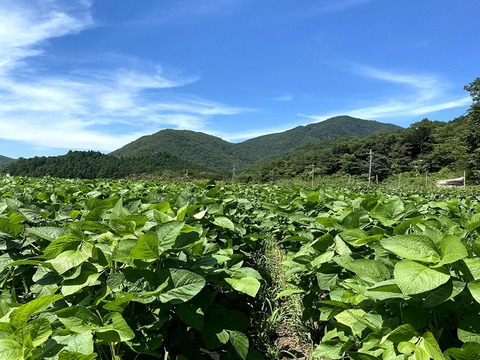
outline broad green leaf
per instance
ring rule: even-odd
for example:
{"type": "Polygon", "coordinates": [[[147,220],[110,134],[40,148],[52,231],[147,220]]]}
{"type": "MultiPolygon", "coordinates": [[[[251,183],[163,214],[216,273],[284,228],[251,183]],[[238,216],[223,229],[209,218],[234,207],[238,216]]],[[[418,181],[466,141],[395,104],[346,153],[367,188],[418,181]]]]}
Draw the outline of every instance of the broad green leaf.
{"type": "Polygon", "coordinates": [[[445,264],[449,264],[465,258],[468,256],[467,250],[459,238],[452,235],[448,235],[440,242],[439,247],[441,255],[441,261],[435,266],[441,266],[445,264]]]}
{"type": "Polygon", "coordinates": [[[246,294],[252,297],[255,297],[257,293],[260,288],[260,283],[256,278],[250,277],[244,277],[240,278],[225,278],[226,282],[230,284],[234,289],[238,291],[246,294]]]}
{"type": "Polygon", "coordinates": [[[223,216],[219,216],[214,218],[213,224],[226,229],[233,230],[235,229],[235,227],[232,221],[229,219],[223,216]]]}
{"type": "Polygon", "coordinates": [[[465,258],[463,260],[471,274],[474,280],[480,280],[480,259],[476,258],[465,258]]]}
{"type": "Polygon", "coordinates": [[[50,295],[37,298],[19,307],[13,311],[10,315],[10,324],[16,328],[20,328],[24,326],[32,315],[39,313],[52,303],[62,298],[62,295],[50,295]]]}
{"type": "Polygon", "coordinates": [[[75,293],[88,286],[92,286],[97,284],[97,279],[102,275],[98,273],[96,267],[90,264],[86,263],[82,267],[80,275],[72,279],[68,279],[63,281],[61,291],[64,296],[67,296],[75,293]]]}
{"type": "Polygon", "coordinates": [[[356,260],[347,255],[343,256],[337,256],[332,259],[339,265],[350,271],[354,272],[360,276],[366,277],[375,281],[380,281],[388,279],[391,275],[389,269],[383,264],[377,261],[368,259],[358,259],[356,260]]]}
{"type": "Polygon", "coordinates": [[[34,347],[38,347],[48,339],[52,333],[50,321],[45,318],[41,318],[28,322],[25,327],[21,327],[16,331],[15,336],[19,343],[23,343],[25,335],[29,335],[31,337],[32,343],[34,347]]]}
{"type": "Polygon", "coordinates": [[[423,334],[423,341],[420,342],[419,346],[428,354],[429,358],[436,360],[445,360],[445,357],[444,357],[440,348],[437,341],[431,332],[427,332],[423,334]]]}
{"type": "Polygon", "coordinates": [[[229,330],[228,333],[230,337],[230,341],[239,356],[244,360],[246,360],[249,348],[249,341],[246,335],[242,332],[233,330],[229,330]]]}
{"type": "Polygon", "coordinates": [[[94,350],[94,345],[93,334],[89,331],[81,333],[68,332],[64,331],[60,334],[56,334],[52,335],[52,339],[57,344],[61,345],[62,349],[73,352],[80,353],[86,355],[92,354],[94,350]]]}
{"type": "Polygon", "coordinates": [[[181,269],[170,269],[170,278],[172,282],[172,286],[162,293],[159,296],[160,301],[164,303],[170,302],[176,304],[185,302],[190,300],[202,290],[206,283],[205,279],[202,276],[190,271],[181,269]]]}
{"type": "Polygon", "coordinates": [[[480,343],[480,316],[470,315],[464,318],[459,325],[457,332],[458,337],[462,342],[467,343],[469,342],[480,343]]]}
{"type": "Polygon", "coordinates": [[[429,263],[435,263],[440,261],[440,256],[435,245],[431,239],[426,236],[420,235],[399,235],[380,240],[380,243],[384,248],[392,252],[398,256],[405,259],[414,260],[429,263]]]}
{"type": "Polygon", "coordinates": [[[185,224],[184,222],[174,221],[170,221],[165,223],[160,224],[156,229],[158,235],[159,243],[159,248],[162,250],[166,250],[171,248],[174,244],[176,239],[180,234],[185,224]]]}
{"type": "Polygon", "coordinates": [[[464,344],[463,344],[461,348],[450,348],[445,351],[445,354],[450,356],[456,360],[480,360],[480,343],[469,342],[464,344]]]}
{"type": "Polygon", "coordinates": [[[102,325],[100,319],[92,312],[86,308],[82,306],[71,306],[71,307],[60,310],[56,312],[56,314],[61,322],[65,327],[73,332],[79,333],[88,332],[92,330],[100,328],[102,325]]]}
{"type": "Polygon", "coordinates": [[[58,238],[62,236],[67,234],[67,231],[65,229],[57,227],[30,227],[32,228],[27,228],[26,231],[31,234],[35,235],[41,238],[49,241],[53,241],[58,238]]]}
{"type": "Polygon", "coordinates": [[[97,329],[93,329],[97,337],[102,340],[110,343],[114,343],[126,341],[133,339],[136,335],[134,333],[128,325],[122,315],[116,312],[112,312],[103,317],[103,322],[104,322],[103,326],[97,329]]]}
{"type": "Polygon", "coordinates": [[[43,253],[46,259],[52,259],[54,258],[63,252],[69,250],[73,251],[77,250],[81,242],[81,240],[71,235],[63,235],[51,241],[51,242],[45,249],[43,253]]]}
{"type": "Polygon", "coordinates": [[[113,218],[115,219],[111,219],[109,225],[112,230],[117,234],[121,236],[125,236],[134,234],[136,229],[136,224],[134,221],[121,219],[116,218],[118,219],[113,218]]]}
{"type": "Polygon", "coordinates": [[[411,324],[404,324],[399,326],[390,332],[382,338],[380,344],[382,344],[387,340],[389,340],[396,344],[400,343],[401,342],[409,341],[414,338],[418,336],[418,334],[415,329],[411,324]]]}
{"type": "Polygon", "coordinates": [[[62,274],[71,269],[81,264],[87,260],[91,256],[81,251],[67,250],[58,255],[57,257],[49,261],[57,272],[60,274],[62,274]]]}
{"type": "Polygon", "coordinates": [[[467,286],[473,298],[479,303],[480,303],[480,282],[479,280],[475,280],[468,283],[467,286]]]}
{"type": "Polygon", "coordinates": [[[130,303],[134,296],[132,293],[130,293],[115,300],[109,302],[104,305],[103,306],[104,309],[114,311],[122,312],[126,306],[130,303]]]}
{"type": "Polygon", "coordinates": [[[404,294],[411,295],[417,294],[432,290],[437,288],[445,283],[450,279],[450,275],[443,268],[433,269],[411,260],[402,260],[395,265],[394,272],[394,277],[397,284],[404,294]]]}
{"type": "Polygon", "coordinates": [[[159,258],[159,244],[158,235],[155,233],[148,233],[139,237],[136,244],[132,249],[129,256],[133,259],[148,260],[153,260],[159,258]]]}
{"type": "Polygon", "coordinates": [[[58,360],[92,360],[98,357],[96,353],[86,355],[79,353],[66,350],[64,350],[59,353],[58,360]]]}
{"type": "Polygon", "coordinates": [[[388,202],[384,204],[379,204],[371,211],[371,215],[376,218],[385,226],[390,226],[396,224],[398,220],[400,220],[405,213],[405,208],[403,203],[400,199],[396,199],[388,202]]]}
{"type": "Polygon", "coordinates": [[[0,359],[5,360],[22,360],[24,359],[23,354],[23,347],[15,341],[11,339],[2,338],[4,339],[0,339],[0,359]]]}

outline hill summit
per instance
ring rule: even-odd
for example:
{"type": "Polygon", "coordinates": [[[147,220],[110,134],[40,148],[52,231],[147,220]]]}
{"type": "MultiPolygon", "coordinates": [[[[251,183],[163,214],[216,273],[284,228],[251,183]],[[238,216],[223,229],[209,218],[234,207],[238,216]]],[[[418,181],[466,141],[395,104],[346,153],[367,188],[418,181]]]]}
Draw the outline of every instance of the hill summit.
{"type": "Polygon", "coordinates": [[[217,137],[200,132],[185,130],[179,130],[165,129],[151,135],[144,136],[112,152],[111,155],[119,157],[138,157],[149,156],[162,153],[166,153],[210,169],[225,172],[231,172],[234,168],[241,170],[253,164],[258,160],[283,153],[302,145],[328,139],[351,136],[364,137],[374,134],[398,130],[403,128],[392,124],[387,124],[375,121],[359,119],[348,116],[338,116],[324,121],[294,128],[286,131],[257,137],[240,143],[231,143],[217,137]]]}

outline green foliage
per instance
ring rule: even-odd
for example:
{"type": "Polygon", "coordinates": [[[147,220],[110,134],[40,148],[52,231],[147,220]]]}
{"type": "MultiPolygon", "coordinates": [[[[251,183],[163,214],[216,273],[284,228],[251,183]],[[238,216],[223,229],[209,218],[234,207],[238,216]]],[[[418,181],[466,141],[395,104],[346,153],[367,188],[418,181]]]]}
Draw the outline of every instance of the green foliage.
{"type": "Polygon", "coordinates": [[[252,266],[258,238],[242,239],[248,233],[255,233],[262,217],[249,213],[255,194],[243,193],[253,200],[238,197],[236,189],[209,184],[194,186],[184,184],[126,181],[1,178],[0,183],[0,274],[0,358],[5,359],[83,359],[146,358],[210,359],[210,355],[223,359],[263,358],[251,348],[252,330],[249,317],[264,279],[252,266]]]}
{"type": "Polygon", "coordinates": [[[105,178],[121,178],[138,176],[143,174],[175,176],[179,178],[189,171],[190,177],[215,177],[219,175],[207,169],[186,160],[181,160],[175,156],[163,153],[159,153],[155,156],[150,155],[140,158],[135,157],[123,158],[118,158],[113,156],[91,151],[86,152],[76,151],[70,151],[66,155],[53,157],[37,157],[26,159],[22,158],[3,167],[3,172],[23,176],[27,175],[39,177],[44,176],[51,176],[65,178],[82,178],[86,179],[105,178]]]}
{"type": "Polygon", "coordinates": [[[314,353],[315,358],[340,359],[348,358],[357,359],[430,359],[437,360],[478,359],[477,351],[480,338],[477,315],[480,308],[480,262],[478,246],[480,204],[475,200],[436,194],[405,194],[401,197],[381,192],[373,193],[359,193],[328,189],[305,192],[281,209],[286,219],[293,219],[295,213],[310,213],[310,219],[301,219],[301,237],[291,237],[300,229],[282,221],[276,232],[289,256],[285,263],[301,280],[291,284],[295,288],[289,292],[302,295],[304,307],[303,320],[311,323],[311,335],[320,342],[314,353]]]}

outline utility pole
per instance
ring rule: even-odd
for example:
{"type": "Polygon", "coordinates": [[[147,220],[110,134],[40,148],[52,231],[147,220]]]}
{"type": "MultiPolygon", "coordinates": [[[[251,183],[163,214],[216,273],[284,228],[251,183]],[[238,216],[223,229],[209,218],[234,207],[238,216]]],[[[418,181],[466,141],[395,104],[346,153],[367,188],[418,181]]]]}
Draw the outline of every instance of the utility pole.
{"type": "Polygon", "coordinates": [[[235,176],[236,178],[236,168],[234,163],[232,171],[232,181],[233,183],[235,176]]]}
{"type": "Polygon", "coordinates": [[[369,154],[369,186],[371,182],[372,165],[372,161],[373,153],[372,149],[370,149],[369,154]]]}
{"type": "Polygon", "coordinates": [[[311,174],[311,180],[312,184],[311,186],[313,190],[314,184],[314,171],[315,165],[313,164],[310,166],[312,167],[311,174]]]}

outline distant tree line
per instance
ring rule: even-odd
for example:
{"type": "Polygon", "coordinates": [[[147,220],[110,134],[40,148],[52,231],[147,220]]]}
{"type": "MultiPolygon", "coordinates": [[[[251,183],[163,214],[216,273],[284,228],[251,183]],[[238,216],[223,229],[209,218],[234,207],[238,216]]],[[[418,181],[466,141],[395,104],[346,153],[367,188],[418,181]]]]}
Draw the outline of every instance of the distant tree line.
{"type": "Polygon", "coordinates": [[[473,103],[469,110],[463,115],[449,122],[433,121],[426,118],[413,124],[409,128],[362,138],[355,137],[335,139],[304,145],[279,156],[261,161],[241,174],[239,179],[244,181],[265,182],[288,178],[308,177],[311,170],[311,164],[315,164],[315,173],[319,175],[328,175],[339,173],[354,175],[368,174],[369,161],[369,150],[373,150],[372,172],[382,180],[393,174],[408,172],[430,173],[444,171],[462,173],[466,171],[469,179],[480,182],[480,77],[464,88],[471,93],[473,103]]]}
{"type": "Polygon", "coordinates": [[[195,177],[216,177],[214,174],[203,168],[169,154],[160,153],[153,156],[135,157],[117,157],[93,151],[69,151],[66,155],[60,156],[45,157],[21,158],[3,167],[2,171],[12,175],[40,177],[49,175],[50,176],[64,178],[83,178],[87,179],[102,178],[120,178],[140,176],[143,174],[155,175],[160,177],[175,178],[186,176],[195,177]]]}

